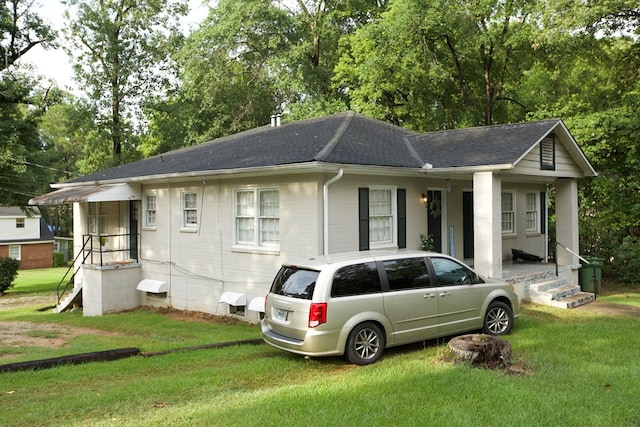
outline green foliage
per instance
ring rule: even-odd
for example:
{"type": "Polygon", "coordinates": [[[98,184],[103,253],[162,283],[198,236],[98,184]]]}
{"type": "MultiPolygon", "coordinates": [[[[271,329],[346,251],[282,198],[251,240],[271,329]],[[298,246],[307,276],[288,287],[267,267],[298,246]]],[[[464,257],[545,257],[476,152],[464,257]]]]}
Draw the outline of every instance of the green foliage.
{"type": "Polygon", "coordinates": [[[422,234],[420,235],[421,245],[421,250],[426,251],[433,251],[435,247],[434,241],[432,235],[426,235],[422,234]]]}
{"type": "Polygon", "coordinates": [[[337,66],[334,82],[350,95],[351,108],[378,118],[419,130],[432,130],[517,121],[524,117],[525,110],[517,98],[514,89],[531,60],[532,49],[529,35],[533,28],[530,22],[535,16],[535,3],[518,0],[471,2],[462,7],[457,3],[446,0],[431,2],[411,0],[391,2],[388,11],[377,20],[361,28],[348,38],[342,40],[340,62],[337,66]]]}
{"type": "Polygon", "coordinates": [[[18,270],[20,263],[19,261],[11,258],[0,258],[0,296],[14,285],[14,281],[18,273],[18,270]]]}
{"type": "Polygon", "coordinates": [[[640,286],[640,237],[636,236],[628,235],[623,237],[622,244],[616,247],[614,256],[613,257],[613,263],[615,266],[615,277],[624,283],[636,286],[640,286]]]}
{"type": "Polygon", "coordinates": [[[64,265],[64,254],[60,252],[54,252],[54,261],[53,263],[54,267],[60,267],[64,265]]]}

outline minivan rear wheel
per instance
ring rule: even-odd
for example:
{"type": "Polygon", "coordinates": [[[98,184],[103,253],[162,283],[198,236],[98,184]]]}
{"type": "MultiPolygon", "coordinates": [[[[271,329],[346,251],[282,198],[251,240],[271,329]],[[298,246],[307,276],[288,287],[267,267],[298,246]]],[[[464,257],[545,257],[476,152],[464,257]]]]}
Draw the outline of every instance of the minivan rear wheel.
{"type": "Polygon", "coordinates": [[[492,335],[504,335],[509,333],[512,327],[513,321],[513,313],[510,306],[500,301],[493,301],[489,305],[485,314],[483,325],[483,332],[492,335]]]}
{"type": "Polygon", "coordinates": [[[376,324],[372,322],[363,322],[355,327],[351,332],[347,341],[346,355],[350,363],[358,365],[367,365],[376,362],[381,356],[385,347],[385,337],[381,328],[376,324]]]}

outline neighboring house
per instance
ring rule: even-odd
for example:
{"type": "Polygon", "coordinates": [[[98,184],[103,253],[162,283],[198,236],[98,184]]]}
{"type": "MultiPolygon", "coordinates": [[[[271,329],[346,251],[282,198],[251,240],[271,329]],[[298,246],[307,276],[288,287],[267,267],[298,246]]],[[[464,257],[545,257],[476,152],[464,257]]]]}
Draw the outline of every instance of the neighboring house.
{"type": "MultiPolygon", "coordinates": [[[[556,239],[572,251],[578,252],[577,180],[597,175],[560,119],[420,134],[351,112],[279,125],[266,126],[56,184],[54,192],[32,199],[31,204],[74,203],[74,252],[84,254],[77,262],[85,316],[144,305],[168,305],[175,308],[241,316],[256,321],[273,277],[281,263],[299,257],[382,248],[420,248],[422,234],[432,236],[437,250],[467,261],[486,277],[502,277],[503,261],[511,260],[511,249],[516,248],[548,259],[548,191],[555,192],[556,239]]],[[[576,256],[567,251],[557,254],[562,266],[578,265],[576,256]]],[[[577,272],[568,270],[576,281],[577,272]]]]}
{"type": "Polygon", "coordinates": [[[54,241],[53,236],[37,208],[31,207],[22,209],[18,207],[0,207],[0,258],[13,258],[20,261],[20,270],[53,267],[53,257],[54,241]]]}

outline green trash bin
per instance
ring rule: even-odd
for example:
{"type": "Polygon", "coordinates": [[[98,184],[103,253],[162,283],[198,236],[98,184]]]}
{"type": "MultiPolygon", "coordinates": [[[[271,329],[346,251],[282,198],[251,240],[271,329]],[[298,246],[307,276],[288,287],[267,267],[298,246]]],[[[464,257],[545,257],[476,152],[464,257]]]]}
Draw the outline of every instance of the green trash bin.
{"type": "Polygon", "coordinates": [[[599,294],[601,289],[601,281],[602,267],[605,259],[596,257],[583,255],[582,257],[590,263],[589,265],[583,262],[579,272],[579,283],[582,291],[599,294]],[[595,292],[594,289],[594,278],[595,280],[595,292]]]}

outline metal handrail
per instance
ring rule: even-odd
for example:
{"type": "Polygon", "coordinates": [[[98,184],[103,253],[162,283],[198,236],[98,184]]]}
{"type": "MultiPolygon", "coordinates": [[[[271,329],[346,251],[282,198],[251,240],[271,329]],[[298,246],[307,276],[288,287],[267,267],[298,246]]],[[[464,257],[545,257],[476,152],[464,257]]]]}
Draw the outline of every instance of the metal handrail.
{"type": "MultiPolygon", "coordinates": [[[[87,240],[85,240],[82,249],[78,253],[64,275],[61,279],[56,288],[57,298],[59,304],[62,298],[67,291],[70,285],[74,282],[75,276],[78,272],[81,266],[77,267],[71,277],[62,290],[61,291],[61,287],[66,278],[69,273],[75,266],[76,262],[85,251],[85,248],[87,244],[87,240]]],[[[83,258],[82,264],[84,264],[88,255],[83,258]]]]}
{"type": "MultiPolygon", "coordinates": [[[[109,238],[116,238],[131,237],[133,233],[127,233],[123,234],[115,234],[103,235],[87,234],[82,237],[89,243],[89,247],[87,250],[86,245],[82,249],[89,254],[85,259],[91,256],[91,264],[102,266],[104,266],[103,254],[108,253],[123,253],[131,251],[131,247],[127,246],[120,249],[105,249],[104,246],[109,238]],[[93,256],[95,252],[99,252],[99,262],[95,264],[93,256]],[[99,249],[93,245],[96,238],[99,243],[99,249]]],[[[139,260],[136,254],[136,262],[139,260]]]]}
{"type": "Polygon", "coordinates": [[[555,242],[556,252],[554,257],[555,265],[555,273],[557,278],[559,275],[558,252],[558,245],[570,253],[576,256],[579,260],[583,262],[587,265],[592,267],[593,274],[592,275],[594,295],[594,299],[597,298],[597,290],[596,267],[596,263],[591,262],[587,260],[564,245],[557,241],[555,242]]]}

